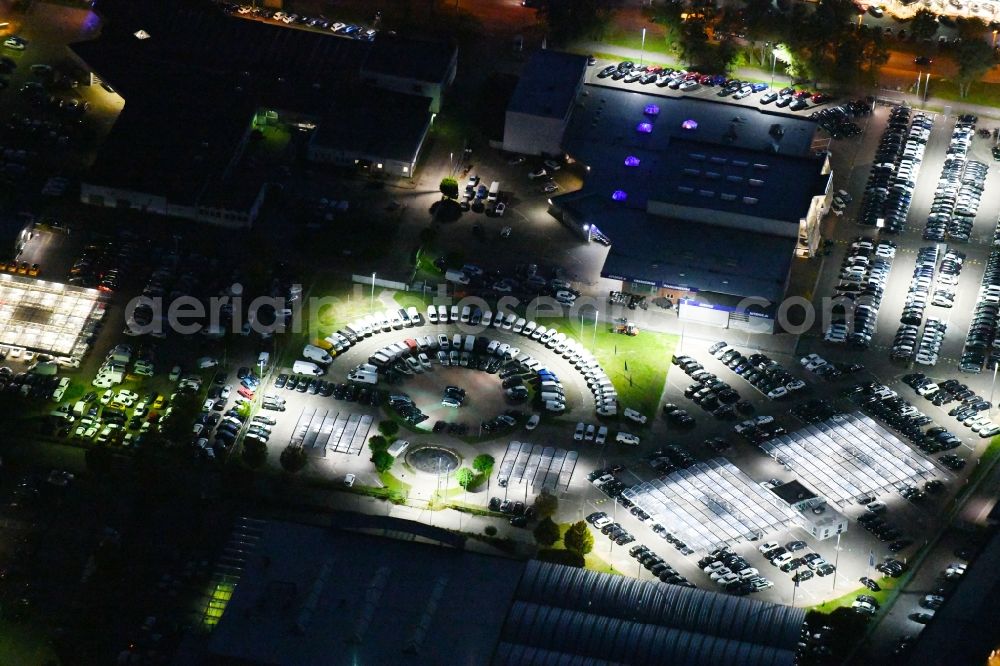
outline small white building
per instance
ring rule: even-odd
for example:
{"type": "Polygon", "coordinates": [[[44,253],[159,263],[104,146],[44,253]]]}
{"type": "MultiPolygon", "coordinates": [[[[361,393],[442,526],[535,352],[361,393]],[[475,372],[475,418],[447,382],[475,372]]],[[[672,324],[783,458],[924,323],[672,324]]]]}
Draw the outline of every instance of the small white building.
{"type": "Polygon", "coordinates": [[[790,481],[779,486],[771,487],[772,492],[780,498],[799,514],[799,525],[816,539],[823,540],[837,535],[846,531],[848,526],[848,519],[827,502],[825,498],[818,496],[798,481],[790,481]]]}
{"type": "Polygon", "coordinates": [[[584,83],[587,66],[587,57],[555,51],[542,50],[535,53],[525,66],[520,79],[508,104],[505,117],[503,150],[519,154],[559,156],[563,154],[562,146],[563,138],[573,110],[584,83]]]}

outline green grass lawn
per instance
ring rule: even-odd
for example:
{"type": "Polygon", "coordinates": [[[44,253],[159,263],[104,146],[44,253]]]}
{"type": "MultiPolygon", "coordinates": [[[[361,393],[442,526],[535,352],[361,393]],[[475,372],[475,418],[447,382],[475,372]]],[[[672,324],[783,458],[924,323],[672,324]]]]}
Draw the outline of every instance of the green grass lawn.
{"type": "Polygon", "coordinates": [[[946,79],[933,79],[930,89],[931,96],[942,99],[962,103],[995,107],[1000,105],[1000,84],[977,82],[971,85],[968,96],[960,97],[957,83],[946,79]]]}
{"type": "Polygon", "coordinates": [[[410,484],[405,483],[393,475],[389,472],[384,472],[379,474],[379,478],[386,488],[396,492],[404,493],[408,493],[411,488],[410,484]]]}
{"type": "Polygon", "coordinates": [[[679,339],[676,335],[642,331],[634,337],[614,333],[608,329],[606,324],[599,324],[596,333],[596,343],[593,326],[585,326],[581,330],[578,322],[556,321],[553,325],[546,321],[546,325],[552,326],[581,342],[585,348],[592,352],[610,378],[618,392],[620,401],[624,407],[635,409],[653,419],[665,384],[671,357],[679,339]]]}
{"type": "Polygon", "coordinates": [[[16,624],[5,621],[0,621],[0,664],[19,664],[27,666],[32,665],[50,664],[55,665],[60,663],[42,631],[28,624],[16,624]]]}
{"type": "Polygon", "coordinates": [[[980,476],[986,472],[1000,453],[1000,436],[996,436],[992,440],[981,456],[980,461],[970,475],[967,482],[957,496],[962,497],[970,489],[974,487],[980,476]]]}
{"type": "MultiPolygon", "coordinates": [[[[668,46],[664,37],[651,31],[647,31],[645,41],[641,32],[633,30],[626,30],[616,27],[611,29],[600,42],[617,47],[633,49],[651,54],[655,54],[672,58],[673,54],[668,46]]],[[[647,64],[644,57],[644,64],[647,64]]]]}
{"type": "Polygon", "coordinates": [[[865,594],[873,597],[878,601],[880,606],[884,606],[888,600],[893,591],[898,588],[902,579],[897,579],[889,577],[883,578],[873,578],[879,585],[882,589],[878,592],[873,592],[862,586],[855,590],[842,596],[811,607],[811,610],[819,611],[827,614],[840,607],[850,607],[858,595],[865,594]]]}

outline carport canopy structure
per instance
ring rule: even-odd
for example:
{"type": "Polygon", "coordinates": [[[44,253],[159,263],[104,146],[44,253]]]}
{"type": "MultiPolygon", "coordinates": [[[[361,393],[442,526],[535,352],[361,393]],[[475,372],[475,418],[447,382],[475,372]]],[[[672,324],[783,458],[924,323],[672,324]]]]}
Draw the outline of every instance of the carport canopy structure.
{"type": "Polygon", "coordinates": [[[663,478],[645,482],[624,491],[623,495],[650,515],[652,520],[661,525],[695,551],[706,551],[736,542],[759,539],[765,534],[792,525],[797,519],[798,514],[724,458],[717,458],[678,470],[663,478]]]}
{"type": "Polygon", "coordinates": [[[578,459],[578,452],[524,442],[510,441],[499,468],[498,481],[503,487],[513,483],[522,483],[530,485],[534,491],[547,490],[567,490],[578,459]]]}
{"type": "Polygon", "coordinates": [[[860,497],[899,488],[936,475],[935,467],[931,461],[919,454],[871,418],[859,412],[845,415],[836,415],[825,421],[776,438],[761,445],[761,449],[780,463],[790,468],[820,494],[842,506],[853,502],[860,497]]]}
{"type": "Polygon", "coordinates": [[[355,414],[306,406],[302,411],[290,438],[290,445],[303,447],[308,453],[324,457],[328,451],[358,455],[363,448],[373,423],[373,417],[369,415],[355,414]]]}

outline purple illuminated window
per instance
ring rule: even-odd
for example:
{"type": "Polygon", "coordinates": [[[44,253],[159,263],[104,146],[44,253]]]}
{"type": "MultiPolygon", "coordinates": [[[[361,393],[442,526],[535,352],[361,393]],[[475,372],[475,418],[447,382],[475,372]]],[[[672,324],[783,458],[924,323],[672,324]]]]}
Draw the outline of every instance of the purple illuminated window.
{"type": "Polygon", "coordinates": [[[660,110],[658,106],[654,104],[650,104],[645,107],[644,112],[647,115],[652,116],[656,116],[659,114],[660,110]]]}
{"type": "Polygon", "coordinates": [[[629,155],[625,159],[625,166],[630,167],[636,167],[640,165],[640,160],[638,157],[629,155]]]}
{"type": "Polygon", "coordinates": [[[620,190],[615,190],[612,195],[612,199],[615,201],[623,201],[627,199],[627,192],[620,190]]]}
{"type": "Polygon", "coordinates": [[[698,122],[692,119],[687,119],[682,124],[682,128],[686,130],[694,130],[698,128],[698,122]]]}
{"type": "Polygon", "coordinates": [[[648,134],[652,132],[652,124],[647,122],[642,122],[637,125],[636,131],[640,133],[644,133],[648,134]]]}

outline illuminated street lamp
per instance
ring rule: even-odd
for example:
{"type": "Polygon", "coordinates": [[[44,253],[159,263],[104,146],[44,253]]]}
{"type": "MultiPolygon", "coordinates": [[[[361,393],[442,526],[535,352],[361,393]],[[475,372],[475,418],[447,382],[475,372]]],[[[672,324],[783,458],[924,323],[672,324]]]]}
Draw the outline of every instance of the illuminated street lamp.
{"type": "Polygon", "coordinates": [[[646,36],[646,28],[643,28],[642,31],[641,47],[640,56],[640,67],[643,63],[644,49],[645,40],[646,36]]]}
{"type": "Polygon", "coordinates": [[[371,298],[370,308],[370,312],[373,311],[374,304],[375,286],[376,274],[374,271],[372,274],[371,298]]]}

